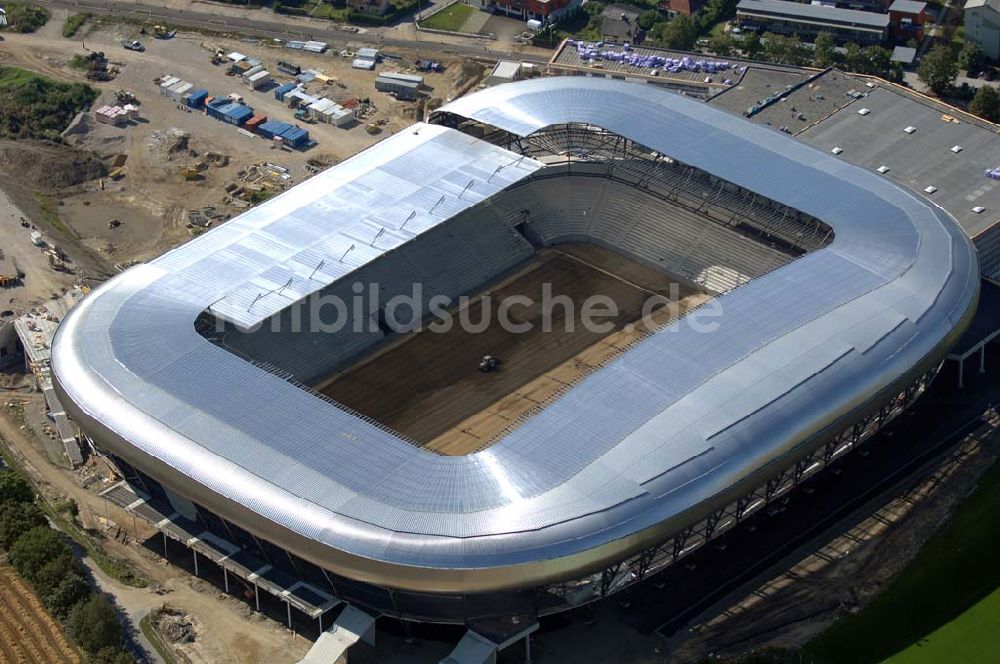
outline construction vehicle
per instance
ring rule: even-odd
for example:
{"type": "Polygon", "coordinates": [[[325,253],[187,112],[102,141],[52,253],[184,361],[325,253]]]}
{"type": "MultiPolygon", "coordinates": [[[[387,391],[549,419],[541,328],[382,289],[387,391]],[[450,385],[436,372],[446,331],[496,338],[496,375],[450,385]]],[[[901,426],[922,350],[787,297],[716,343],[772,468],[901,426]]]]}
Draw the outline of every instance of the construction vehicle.
{"type": "Polygon", "coordinates": [[[109,170],[108,176],[113,180],[118,180],[125,176],[127,171],[125,166],[113,168],[110,172],[109,170]]]}
{"type": "Polygon", "coordinates": [[[115,103],[118,105],[132,104],[137,106],[138,101],[134,93],[128,90],[120,89],[115,92],[115,103]]]}
{"type": "Polygon", "coordinates": [[[153,27],[153,34],[154,38],[159,39],[168,39],[173,38],[176,34],[177,30],[168,30],[165,26],[155,25],[153,27]]]}
{"type": "Polygon", "coordinates": [[[308,121],[308,112],[304,109],[299,109],[295,111],[294,116],[295,119],[301,121],[308,121]]]}
{"type": "Polygon", "coordinates": [[[201,173],[209,168],[206,162],[201,161],[194,164],[182,167],[181,166],[180,173],[185,180],[189,181],[201,179],[201,173]]]}
{"type": "Polygon", "coordinates": [[[494,356],[490,355],[484,355],[481,359],[478,368],[482,373],[489,373],[499,369],[500,364],[500,360],[494,356]]]}
{"type": "Polygon", "coordinates": [[[382,128],[377,124],[373,123],[369,123],[366,127],[366,132],[370,135],[376,135],[382,132],[382,128]]]}
{"type": "Polygon", "coordinates": [[[141,42],[137,40],[122,40],[121,44],[125,49],[133,51],[141,52],[145,50],[141,42]]]}

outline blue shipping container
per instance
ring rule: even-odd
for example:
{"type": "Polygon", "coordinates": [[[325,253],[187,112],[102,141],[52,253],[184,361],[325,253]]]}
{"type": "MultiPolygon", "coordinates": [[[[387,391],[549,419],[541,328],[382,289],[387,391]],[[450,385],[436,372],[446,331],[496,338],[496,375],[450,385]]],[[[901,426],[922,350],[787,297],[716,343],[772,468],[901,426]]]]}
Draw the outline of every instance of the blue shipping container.
{"type": "Polygon", "coordinates": [[[222,120],[231,124],[242,125],[254,115],[253,111],[250,107],[236,103],[232,103],[220,109],[223,115],[222,120]]]}
{"type": "Polygon", "coordinates": [[[309,141],[309,136],[308,131],[304,129],[296,127],[292,127],[283,133],[279,134],[283,140],[285,144],[289,145],[294,148],[300,147],[309,141]]]}
{"type": "Polygon", "coordinates": [[[193,108],[199,108],[204,104],[205,100],[208,96],[208,91],[202,88],[193,91],[188,95],[187,102],[188,105],[193,108]]]}
{"type": "Polygon", "coordinates": [[[276,120],[270,120],[258,126],[257,133],[264,137],[269,139],[284,132],[293,127],[288,123],[276,120]]]}
{"type": "Polygon", "coordinates": [[[275,100],[284,101],[286,94],[296,88],[296,83],[286,83],[277,87],[274,91],[275,100]]]}

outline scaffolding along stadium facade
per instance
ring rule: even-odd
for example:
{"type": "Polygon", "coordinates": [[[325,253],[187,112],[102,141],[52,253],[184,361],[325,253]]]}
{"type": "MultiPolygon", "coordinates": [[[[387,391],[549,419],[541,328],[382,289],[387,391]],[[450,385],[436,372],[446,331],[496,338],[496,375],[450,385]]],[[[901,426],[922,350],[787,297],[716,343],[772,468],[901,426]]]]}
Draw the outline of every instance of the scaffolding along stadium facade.
{"type": "Polygon", "coordinates": [[[883,178],[768,129],[654,87],[594,78],[564,77],[503,85],[454,101],[417,124],[149,263],[135,266],[96,289],[63,321],[52,347],[53,379],[60,399],[96,449],[112,458],[125,478],[116,500],[218,564],[316,618],[343,602],[373,614],[449,624],[554,613],[606,596],[674,562],[759,509],[860,442],[917,397],[975,311],[980,280],[974,247],[946,212],[883,178]],[[391,294],[418,280],[449,296],[472,292],[546,248],[568,242],[594,243],[695,284],[714,296],[724,312],[712,333],[699,333],[679,320],[643,338],[469,455],[434,454],[385,425],[309,389],[323,376],[378,349],[386,342],[384,331],[287,334],[267,325],[312,295],[342,293],[354,281],[378,282],[391,294]]]}

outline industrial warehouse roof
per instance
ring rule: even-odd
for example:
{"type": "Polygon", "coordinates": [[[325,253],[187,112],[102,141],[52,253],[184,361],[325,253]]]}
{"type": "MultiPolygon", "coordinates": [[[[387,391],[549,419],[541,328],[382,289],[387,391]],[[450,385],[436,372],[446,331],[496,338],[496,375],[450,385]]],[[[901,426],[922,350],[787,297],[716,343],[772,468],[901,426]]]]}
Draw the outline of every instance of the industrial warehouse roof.
{"type": "MultiPolygon", "coordinates": [[[[881,176],[737,116],[655,88],[602,79],[568,77],[507,84],[449,103],[435,117],[465,116],[524,137],[555,123],[596,125],[822,220],[836,232],[833,243],[717,298],[722,314],[710,333],[679,320],[596,371],[490,448],[464,457],[435,456],[240,359],[195,333],[193,321],[208,307],[246,324],[264,313],[248,306],[259,292],[325,262],[337,264],[351,242],[361,247],[348,266],[384,250],[376,240],[397,243],[534,171],[538,164],[445,127],[418,124],[146,265],[136,266],[106,283],[72,311],[60,328],[53,350],[54,375],[67,409],[118,452],[154,473],[186,478],[188,496],[245,523],[245,514],[263,518],[284,547],[352,578],[418,590],[478,592],[567,578],[636,549],[766,469],[813,435],[836,428],[927,368],[961,330],[975,304],[979,271],[970,242],[946,213],[881,176]],[[413,209],[430,209],[441,195],[441,207],[400,230],[413,209]],[[256,283],[272,269],[282,275],[256,283]]],[[[342,276],[341,266],[319,278],[323,284],[342,276]]]]}

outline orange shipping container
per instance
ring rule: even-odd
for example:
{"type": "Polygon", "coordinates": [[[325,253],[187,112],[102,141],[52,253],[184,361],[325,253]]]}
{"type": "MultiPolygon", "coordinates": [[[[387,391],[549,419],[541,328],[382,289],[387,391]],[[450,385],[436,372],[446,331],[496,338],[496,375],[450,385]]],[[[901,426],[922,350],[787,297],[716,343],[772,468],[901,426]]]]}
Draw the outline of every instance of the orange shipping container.
{"type": "Polygon", "coordinates": [[[250,118],[245,124],[245,128],[252,130],[261,124],[267,121],[267,115],[258,114],[250,118]]]}

